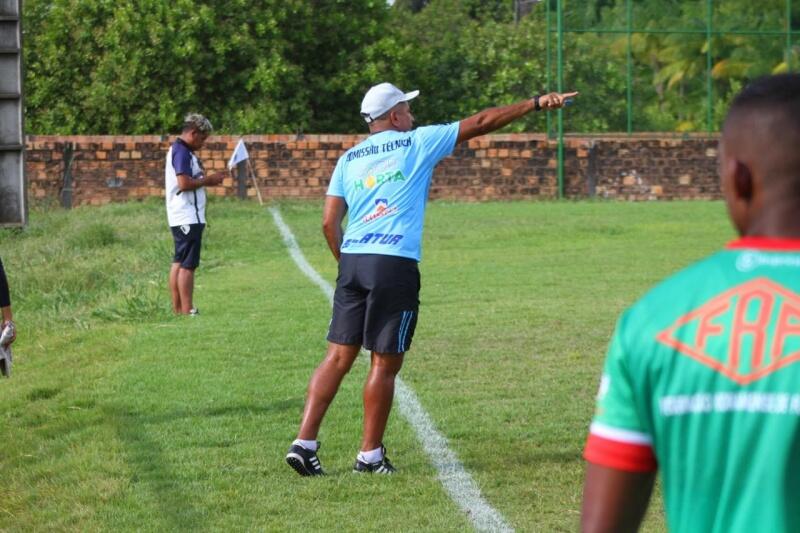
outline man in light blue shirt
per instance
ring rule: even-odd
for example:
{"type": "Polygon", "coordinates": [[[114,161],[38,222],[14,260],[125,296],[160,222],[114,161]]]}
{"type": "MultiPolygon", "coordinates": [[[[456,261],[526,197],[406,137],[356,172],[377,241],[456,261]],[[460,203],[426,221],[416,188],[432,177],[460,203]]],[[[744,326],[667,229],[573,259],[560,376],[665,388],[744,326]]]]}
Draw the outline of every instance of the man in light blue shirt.
{"type": "Polygon", "coordinates": [[[371,88],[362,100],[361,115],[369,125],[370,136],[341,156],[331,178],[323,215],[323,230],[329,246],[339,265],[332,318],[327,339],[329,344],[326,356],[311,378],[300,430],[286,457],[287,463],[301,475],[320,475],[324,473],[317,455],[319,444],[316,440],[323,417],[362,346],[371,352],[371,367],[364,389],[364,432],[354,467],[355,472],[392,474],[396,470],[386,457],[382,441],[393,398],[395,378],[402,365],[405,353],[410,347],[417,320],[420,279],[417,264],[420,259],[424,214],[433,171],[438,162],[452,153],[456,144],[496,130],[534,110],[559,108],[578,93],[549,93],[506,106],[487,109],[462,121],[413,129],[413,116],[408,102],[419,95],[419,90],[406,93],[389,83],[382,83],[371,88]],[[348,212],[348,224],[343,233],[341,224],[348,212]]]}
{"type": "Polygon", "coordinates": [[[436,164],[453,151],[459,132],[459,122],[449,124],[421,127],[412,131],[384,130],[374,134],[340,158],[333,173],[327,194],[331,197],[345,199],[349,215],[349,222],[340,247],[341,254],[380,254],[407,258],[419,261],[425,207],[432,175],[436,164]]]}

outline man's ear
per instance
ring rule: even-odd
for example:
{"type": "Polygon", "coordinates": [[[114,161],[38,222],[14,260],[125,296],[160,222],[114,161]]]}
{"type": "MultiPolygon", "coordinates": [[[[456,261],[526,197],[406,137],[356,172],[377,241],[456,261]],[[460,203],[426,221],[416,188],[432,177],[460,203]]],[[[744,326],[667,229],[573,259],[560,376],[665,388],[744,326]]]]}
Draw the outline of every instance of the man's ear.
{"type": "Polygon", "coordinates": [[[739,199],[749,203],[753,197],[754,187],[754,181],[752,173],[746,164],[738,160],[733,162],[734,166],[733,173],[733,183],[735,195],[739,199]]]}
{"type": "Polygon", "coordinates": [[[395,127],[399,125],[398,114],[396,108],[391,110],[389,116],[391,124],[395,127]]]}

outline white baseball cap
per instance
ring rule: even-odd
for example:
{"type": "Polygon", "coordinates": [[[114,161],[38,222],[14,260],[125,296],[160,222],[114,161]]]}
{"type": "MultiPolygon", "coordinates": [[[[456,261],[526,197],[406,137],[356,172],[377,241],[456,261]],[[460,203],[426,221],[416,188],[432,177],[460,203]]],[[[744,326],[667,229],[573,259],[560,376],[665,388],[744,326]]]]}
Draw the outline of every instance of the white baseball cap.
{"type": "Polygon", "coordinates": [[[399,103],[406,102],[411,100],[419,95],[419,90],[415,90],[407,93],[405,93],[391,83],[386,82],[370,87],[361,103],[361,115],[368,124],[388,111],[399,103]]]}

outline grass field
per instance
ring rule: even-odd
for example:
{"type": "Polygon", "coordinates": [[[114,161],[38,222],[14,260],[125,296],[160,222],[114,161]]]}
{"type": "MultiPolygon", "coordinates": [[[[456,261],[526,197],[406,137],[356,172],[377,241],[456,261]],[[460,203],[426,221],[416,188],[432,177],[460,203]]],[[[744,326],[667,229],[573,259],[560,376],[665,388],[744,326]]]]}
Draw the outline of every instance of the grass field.
{"type": "MultiPolygon", "coordinates": [[[[172,248],[161,200],[64,211],[34,211],[25,231],[0,231],[0,253],[9,275],[19,332],[13,377],[0,383],[0,530],[162,531],[217,530],[465,531],[472,523],[448,497],[408,423],[395,411],[386,436],[387,452],[401,474],[391,478],[353,475],[350,471],[360,436],[361,387],[368,365],[356,364],[322,426],[320,458],[331,475],[323,479],[301,479],[283,463],[283,454],[297,431],[307,380],[323,354],[330,309],[326,296],[295,267],[268,212],[253,203],[212,201],[195,302],[203,313],[196,318],[172,317],[165,285],[172,248]]],[[[606,345],[618,313],[657,280],[722,246],[734,236],[721,203],[433,203],[429,206],[423,255],[420,322],[402,374],[492,506],[518,531],[575,531],[578,522],[583,468],[581,454],[606,345]]],[[[326,280],[335,280],[335,265],[320,233],[321,202],[278,204],[307,258],[326,280]]],[[[644,530],[664,531],[661,502],[652,504],[644,530]]]]}

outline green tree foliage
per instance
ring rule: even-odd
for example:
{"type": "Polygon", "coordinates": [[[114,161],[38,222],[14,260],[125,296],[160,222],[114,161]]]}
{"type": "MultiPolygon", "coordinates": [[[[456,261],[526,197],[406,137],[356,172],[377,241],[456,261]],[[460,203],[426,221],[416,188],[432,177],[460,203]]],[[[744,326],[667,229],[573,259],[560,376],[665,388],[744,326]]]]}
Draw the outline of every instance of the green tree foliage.
{"type": "MultiPolygon", "coordinates": [[[[394,32],[378,42],[367,51],[367,69],[353,85],[365,87],[384,79],[393,80],[400,87],[421,90],[421,96],[413,103],[413,110],[420,123],[446,122],[460,119],[488,107],[511,103],[547,91],[545,21],[543,17],[526,17],[518,24],[474,17],[469,3],[456,0],[438,0],[416,14],[405,13],[394,18],[398,23],[394,32]]],[[[618,95],[624,92],[624,73],[603,58],[595,37],[586,36],[572,40],[565,66],[567,83],[584,91],[581,101],[582,112],[571,117],[570,128],[581,131],[606,131],[625,127],[624,101],[619,101],[618,95]]],[[[544,114],[532,114],[508,127],[509,131],[544,131],[544,114]]]]}
{"type": "MultiPolygon", "coordinates": [[[[515,0],[396,0],[392,6],[383,0],[219,0],[213,1],[165,0],[28,0],[24,2],[27,124],[32,133],[162,133],[176,130],[184,113],[193,109],[207,114],[221,132],[365,132],[357,109],[368,86],[389,80],[405,89],[420,89],[422,94],[412,107],[420,123],[456,121],[484,108],[516,101],[555,87],[555,32],[550,35],[552,72],[548,73],[545,9],[549,2],[554,31],[556,0],[525,4],[532,11],[515,22],[515,0]]],[[[634,130],[697,131],[706,128],[706,50],[712,50],[713,125],[718,126],[729,101],[744,83],[758,75],[800,68],[800,45],[787,54],[785,0],[714,0],[714,29],[775,31],[774,35],[715,34],[709,42],[705,34],[663,34],[669,28],[705,30],[706,4],[704,0],[633,0],[633,28],[658,32],[631,35],[633,64],[634,130]]],[[[597,132],[626,130],[627,35],[591,31],[565,34],[564,67],[565,87],[582,91],[577,107],[565,114],[568,131],[597,132]]],[[[627,0],[564,0],[566,29],[626,29],[627,0]]],[[[507,128],[513,131],[543,131],[545,114],[533,114],[507,128]]],[[[800,28],[800,2],[793,2],[795,30],[800,28]]]]}
{"type": "Polygon", "coordinates": [[[27,115],[29,131],[55,133],[139,133],[173,131],[186,111],[194,109],[208,114],[221,131],[300,131],[311,126],[331,129],[344,112],[335,107],[342,102],[329,78],[359,66],[359,50],[375,38],[389,12],[381,0],[321,0],[313,2],[298,0],[232,0],[211,2],[147,0],[116,2],[108,0],[29,0],[25,2],[27,115]]]}
{"type": "MultiPolygon", "coordinates": [[[[786,0],[763,0],[756,2],[729,0],[712,2],[712,28],[715,32],[710,40],[705,36],[708,2],[697,0],[639,0],[633,3],[633,28],[640,30],[688,30],[700,33],[636,33],[631,37],[634,62],[634,121],[637,130],[701,131],[707,129],[707,51],[711,53],[712,126],[718,127],[732,98],[747,81],[762,75],[787,71],[790,60],[794,60],[797,69],[800,49],[795,45],[791,54],[787,54],[785,34],[786,26],[786,0]],[[773,32],[773,34],[753,35],[740,32],[773,32]]],[[[618,1],[600,6],[597,26],[605,28],[625,28],[626,2],[618,1]]],[[[626,51],[626,36],[620,35],[612,39],[611,50],[616,57],[623,57],[626,51]]],[[[792,18],[800,23],[800,10],[794,2],[795,12],[792,18]]]]}

